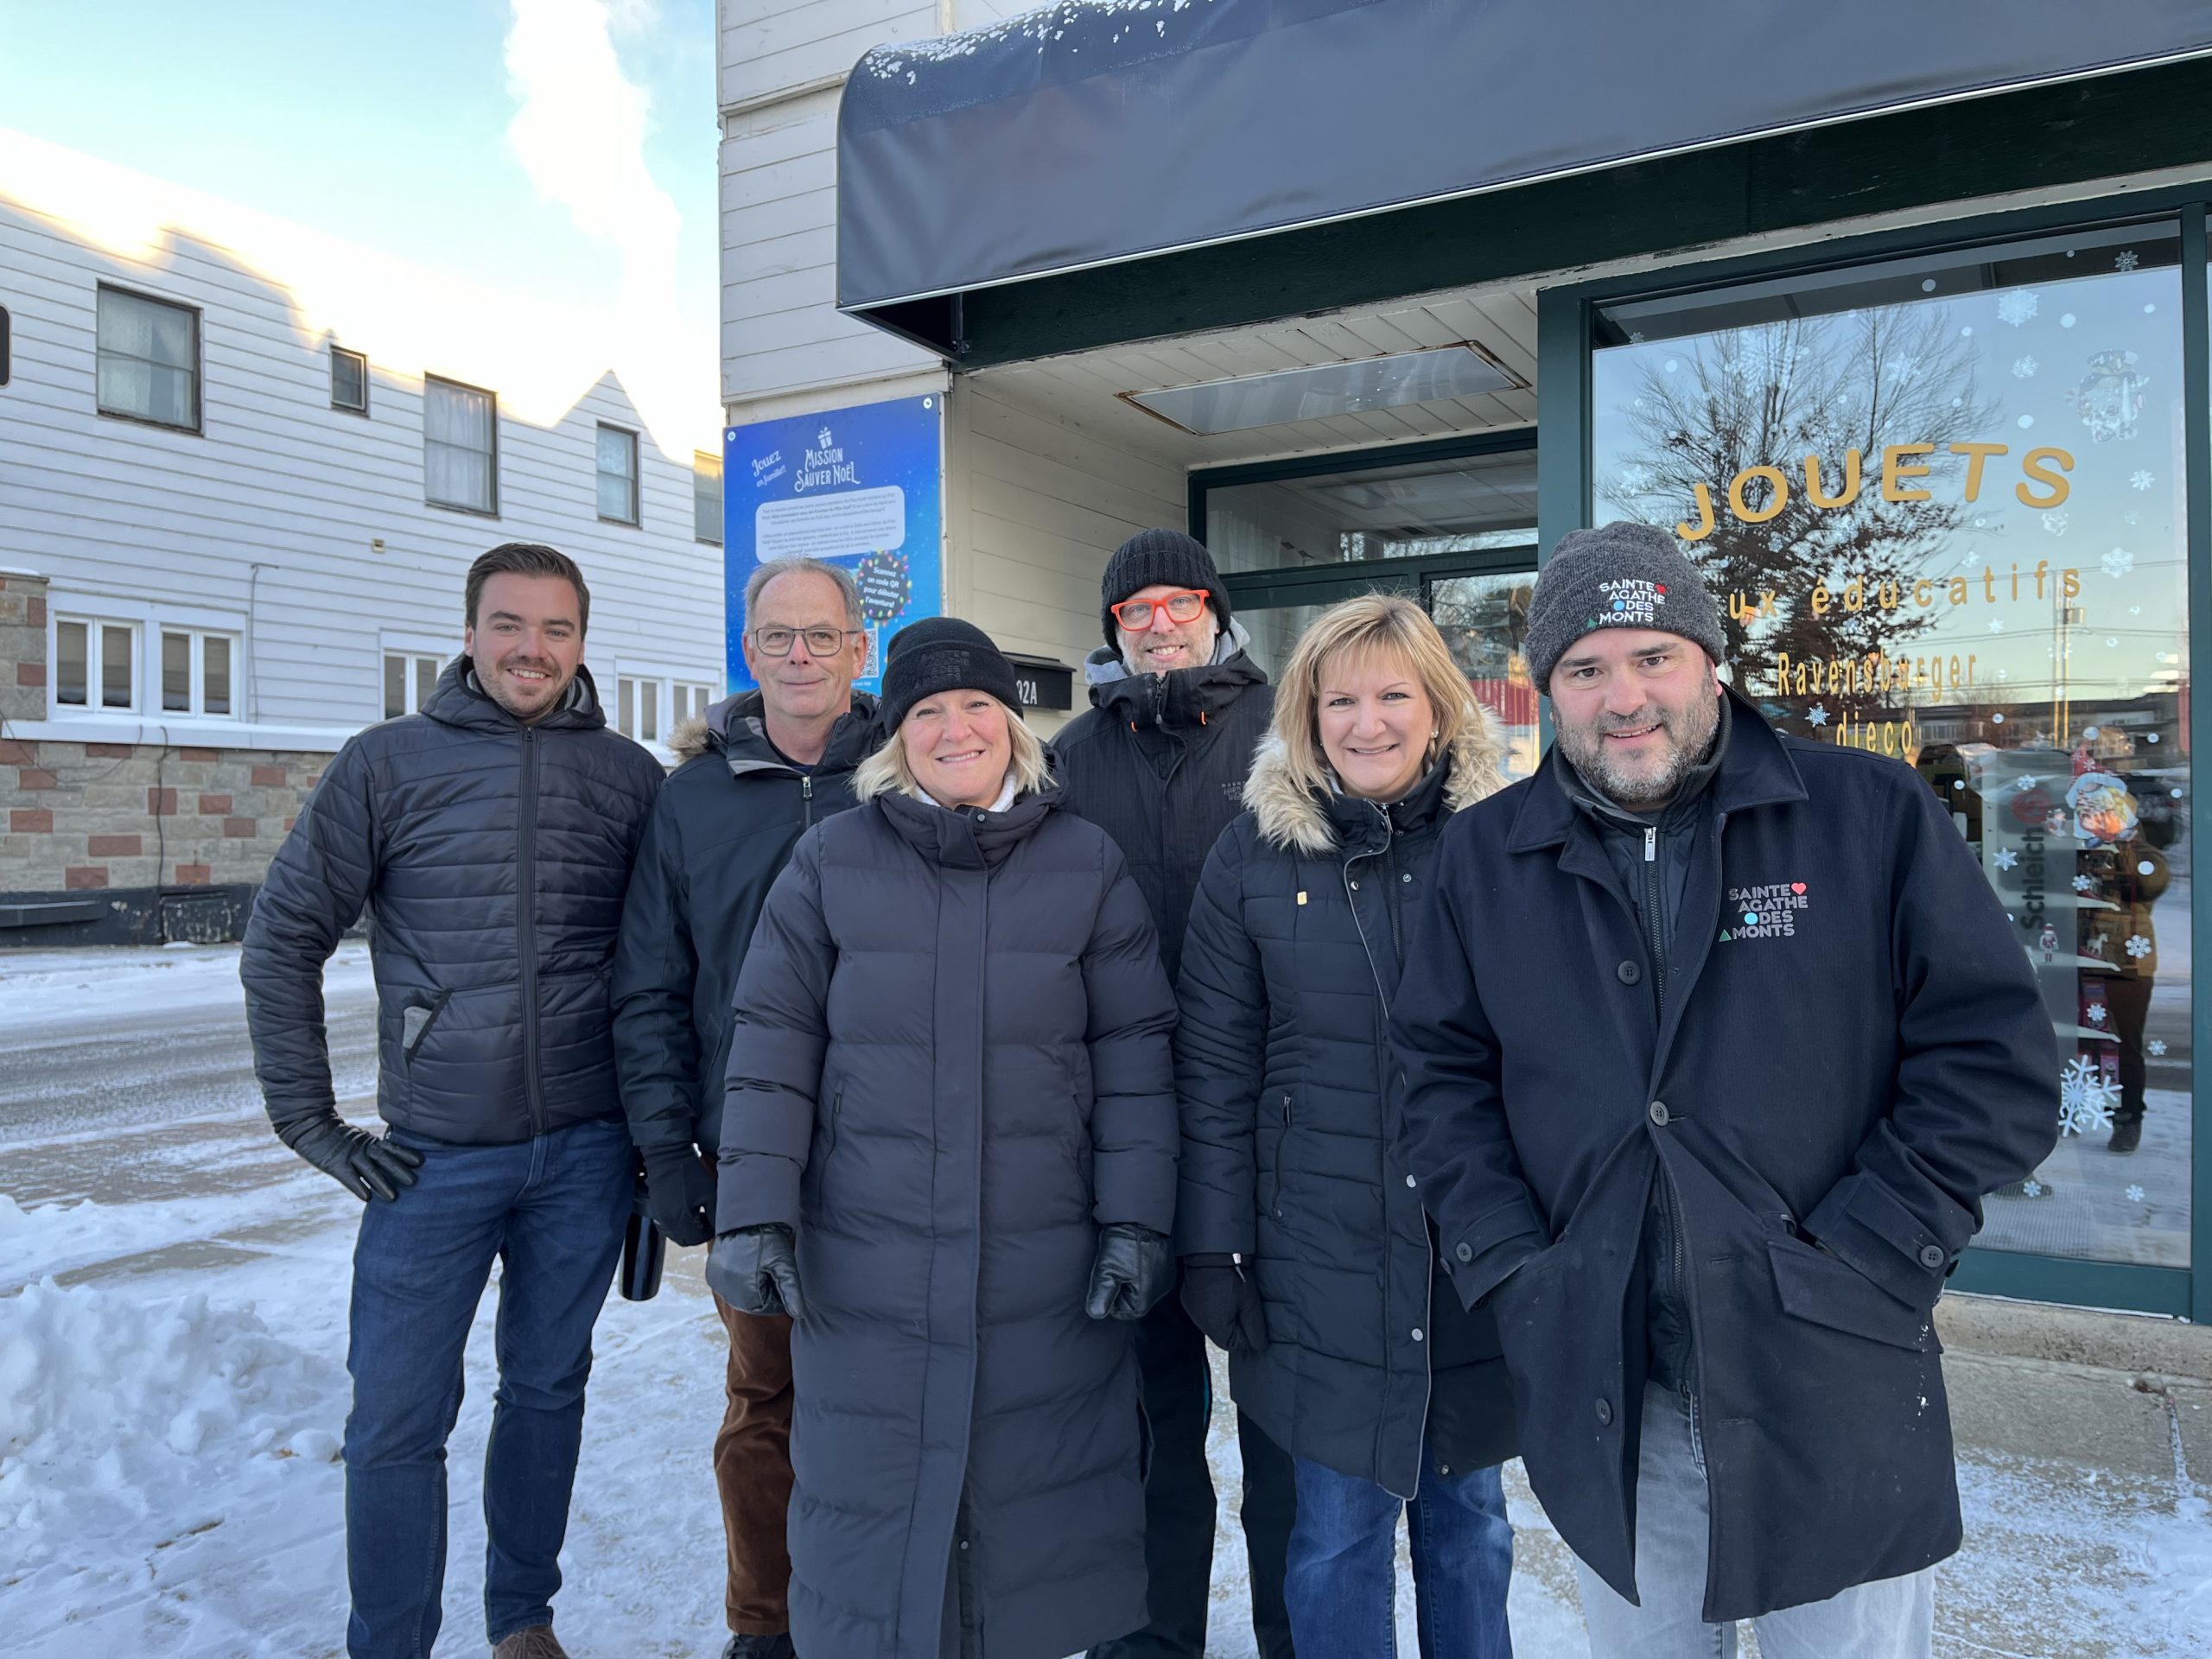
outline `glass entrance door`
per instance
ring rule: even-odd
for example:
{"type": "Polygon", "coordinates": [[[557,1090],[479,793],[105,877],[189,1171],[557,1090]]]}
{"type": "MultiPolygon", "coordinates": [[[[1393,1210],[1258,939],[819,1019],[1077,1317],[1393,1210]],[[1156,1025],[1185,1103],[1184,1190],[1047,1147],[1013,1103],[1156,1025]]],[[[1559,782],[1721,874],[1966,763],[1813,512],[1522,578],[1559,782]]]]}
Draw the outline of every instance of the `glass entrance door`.
{"type": "Polygon", "coordinates": [[[1447,446],[1424,446],[1418,458],[1399,449],[1358,461],[1338,457],[1222,470],[1194,480],[1193,525],[1223,569],[1236,619],[1249,632],[1251,654],[1274,677],[1313,617],[1332,604],[1363,592],[1395,591],[1421,601],[1435,620],[1478,698],[1504,727],[1510,776],[1526,776],[1537,760],[1537,699],[1522,654],[1529,597],[1535,575],[1535,451],[1526,433],[1447,446]]]}

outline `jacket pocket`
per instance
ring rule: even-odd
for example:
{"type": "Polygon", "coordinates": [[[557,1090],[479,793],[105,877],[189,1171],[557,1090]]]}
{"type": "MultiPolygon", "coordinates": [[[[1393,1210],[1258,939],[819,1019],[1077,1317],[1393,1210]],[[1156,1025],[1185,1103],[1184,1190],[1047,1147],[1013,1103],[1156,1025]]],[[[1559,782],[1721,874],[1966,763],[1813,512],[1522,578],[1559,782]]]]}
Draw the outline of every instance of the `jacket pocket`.
{"type": "Polygon", "coordinates": [[[1261,1183],[1257,1205],[1262,1216],[1280,1218],[1285,1144],[1289,1138],[1294,1121],[1293,1096],[1286,1090],[1274,1091],[1273,1103],[1281,1114],[1279,1124],[1269,1126],[1273,1132],[1261,1160],[1261,1183]]]}
{"type": "Polygon", "coordinates": [[[410,1004],[402,1009],[402,1048],[404,1058],[411,1063],[444,1011],[453,995],[449,988],[438,993],[430,1004],[410,1004]]]}
{"type": "Polygon", "coordinates": [[[1775,1284],[1784,1312],[1796,1318],[1844,1333],[1916,1351],[1941,1352],[1941,1344],[1935,1334],[1932,1314],[1905,1305],[1840,1259],[1793,1239],[1770,1240],[1768,1249],[1775,1284]]]}

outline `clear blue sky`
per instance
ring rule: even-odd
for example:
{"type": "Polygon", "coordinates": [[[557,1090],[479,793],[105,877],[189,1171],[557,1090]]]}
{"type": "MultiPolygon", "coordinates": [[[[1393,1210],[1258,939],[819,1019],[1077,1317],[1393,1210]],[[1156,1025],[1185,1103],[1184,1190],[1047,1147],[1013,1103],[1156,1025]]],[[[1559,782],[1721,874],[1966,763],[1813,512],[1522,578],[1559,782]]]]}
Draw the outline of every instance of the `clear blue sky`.
{"type": "Polygon", "coordinates": [[[564,114],[563,65],[601,66],[611,41],[614,68],[645,98],[642,139],[615,141],[674,203],[679,219],[673,253],[677,306],[710,329],[718,313],[716,113],[713,0],[402,0],[343,6],[304,0],[219,0],[194,6],[142,0],[0,0],[0,124],[325,231],[460,277],[593,309],[613,305],[622,287],[626,241],[640,238],[635,224],[595,236],[580,228],[570,206],[543,199],[508,130],[530,89],[512,86],[506,48],[519,11],[536,21],[541,96],[552,127],[604,118],[608,99],[584,95],[564,114]]]}

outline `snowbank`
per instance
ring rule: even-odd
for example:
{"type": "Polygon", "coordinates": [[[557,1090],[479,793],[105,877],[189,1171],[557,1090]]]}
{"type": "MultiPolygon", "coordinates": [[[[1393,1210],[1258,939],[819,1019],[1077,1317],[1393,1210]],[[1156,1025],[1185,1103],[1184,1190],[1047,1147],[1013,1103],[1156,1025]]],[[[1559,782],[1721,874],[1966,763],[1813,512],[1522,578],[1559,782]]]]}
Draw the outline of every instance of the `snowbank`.
{"type": "Polygon", "coordinates": [[[326,1535],[308,1557],[309,1576],[332,1577],[342,1488],[333,1425],[342,1413],[345,1375],[333,1359],[275,1338],[249,1304],[219,1307],[200,1294],[156,1299],[105,1286],[62,1289],[46,1281],[0,1302],[0,1580],[10,1607],[7,1643],[39,1653],[73,1651],[127,1651],[162,1623],[189,1623],[194,1651],[221,1651],[230,1638],[257,1646],[251,1600],[194,1605],[195,1540],[227,1527],[247,1550],[280,1554],[304,1535],[326,1535]],[[149,1581],[157,1598],[175,1603],[161,1618],[148,1615],[149,1581]],[[128,1622],[111,1630],[103,1627],[118,1612],[128,1622]]]}

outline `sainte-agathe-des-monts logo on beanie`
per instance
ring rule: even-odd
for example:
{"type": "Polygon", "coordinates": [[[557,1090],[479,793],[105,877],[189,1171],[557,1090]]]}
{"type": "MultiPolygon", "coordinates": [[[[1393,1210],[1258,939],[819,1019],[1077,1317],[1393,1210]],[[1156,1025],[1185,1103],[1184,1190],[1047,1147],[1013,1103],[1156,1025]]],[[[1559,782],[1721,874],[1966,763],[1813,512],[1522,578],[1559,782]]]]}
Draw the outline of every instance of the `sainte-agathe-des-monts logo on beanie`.
{"type": "Polygon", "coordinates": [[[1662,618],[1669,588],[1664,583],[1639,578],[1622,577],[1599,583],[1602,606],[1586,619],[1585,632],[1609,626],[1659,628],[1665,626],[1662,618]]]}

